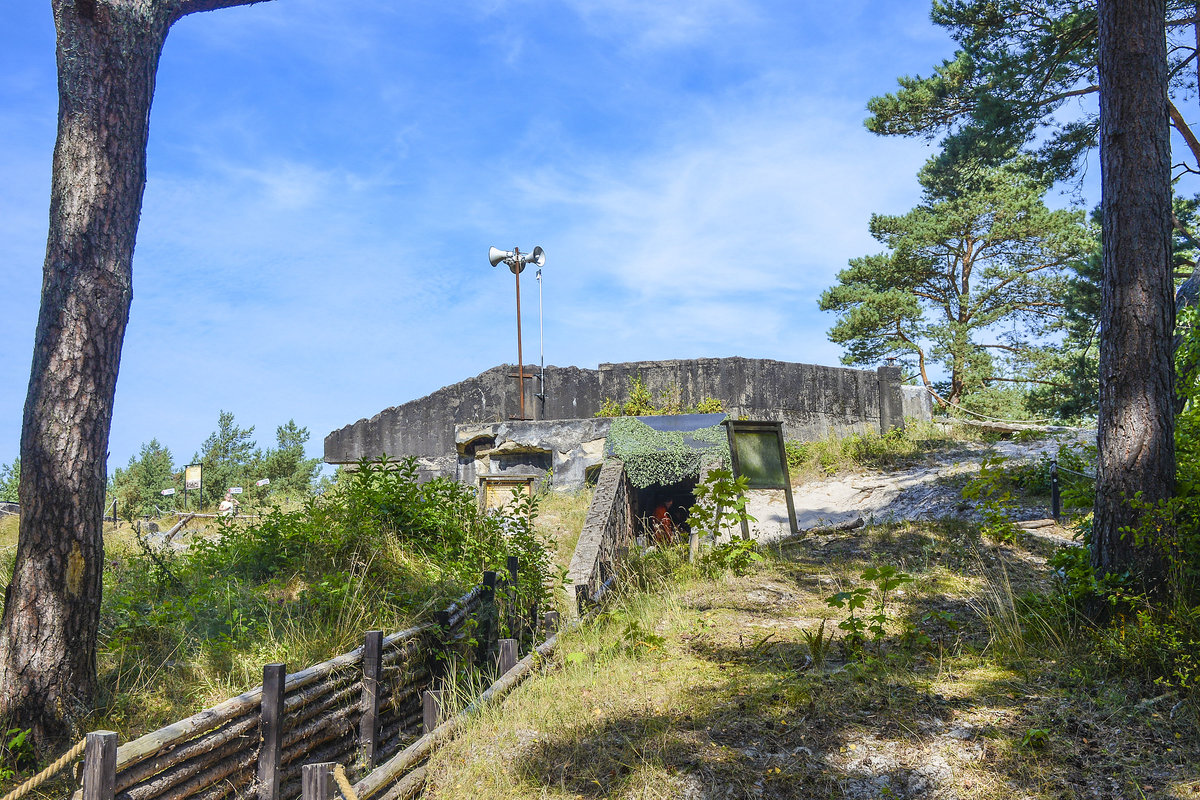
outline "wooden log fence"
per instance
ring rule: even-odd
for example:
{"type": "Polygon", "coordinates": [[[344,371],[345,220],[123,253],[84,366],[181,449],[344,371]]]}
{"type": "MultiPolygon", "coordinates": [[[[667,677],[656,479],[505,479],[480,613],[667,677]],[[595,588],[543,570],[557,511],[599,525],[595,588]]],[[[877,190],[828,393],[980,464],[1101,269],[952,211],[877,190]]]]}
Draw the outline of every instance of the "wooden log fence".
{"type": "MultiPolygon", "coordinates": [[[[513,607],[519,565],[511,559],[502,578],[488,572],[482,584],[448,605],[433,622],[386,635],[379,631],[367,631],[362,647],[289,675],[283,663],[265,665],[262,685],[118,747],[114,732],[89,733],[82,784],[70,800],[221,800],[232,797],[259,800],[294,800],[309,792],[332,791],[313,765],[341,763],[353,774],[363,775],[400,753],[423,734],[422,694],[444,688],[450,661],[461,660],[482,668],[494,663],[493,650],[501,647],[505,658],[515,657],[515,643],[501,645],[496,638],[497,603],[500,598],[513,607]],[[467,647],[473,636],[479,639],[478,647],[467,647]]],[[[547,625],[513,616],[509,627],[532,632],[547,625]]]]}
{"type": "MultiPolygon", "coordinates": [[[[419,791],[424,781],[424,768],[419,765],[439,746],[450,739],[471,714],[510,691],[530,672],[539,659],[544,659],[551,655],[557,645],[558,633],[554,633],[548,639],[505,672],[460,713],[436,726],[379,767],[365,776],[353,786],[353,792],[359,800],[408,800],[419,791]]],[[[305,794],[302,800],[313,800],[313,796],[305,794]]]]}

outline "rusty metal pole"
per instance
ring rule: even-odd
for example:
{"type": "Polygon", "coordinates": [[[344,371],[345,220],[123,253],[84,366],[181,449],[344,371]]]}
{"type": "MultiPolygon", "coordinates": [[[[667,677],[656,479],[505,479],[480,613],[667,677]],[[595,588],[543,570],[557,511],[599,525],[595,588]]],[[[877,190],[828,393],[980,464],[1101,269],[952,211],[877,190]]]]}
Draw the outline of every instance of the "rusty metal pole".
{"type": "Polygon", "coordinates": [[[524,266],[519,259],[519,249],[513,248],[518,255],[517,264],[512,268],[516,279],[516,304],[518,351],[518,377],[517,375],[519,398],[519,420],[525,420],[524,382],[521,325],[520,296],[519,276],[524,266]]]}

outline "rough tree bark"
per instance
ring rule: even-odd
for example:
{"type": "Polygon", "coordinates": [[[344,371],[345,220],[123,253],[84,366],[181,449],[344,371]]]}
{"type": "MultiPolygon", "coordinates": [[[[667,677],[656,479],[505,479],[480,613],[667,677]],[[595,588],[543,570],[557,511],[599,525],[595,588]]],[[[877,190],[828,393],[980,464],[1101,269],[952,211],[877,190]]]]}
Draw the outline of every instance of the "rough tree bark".
{"type": "Polygon", "coordinates": [[[59,103],[57,139],[53,159],[49,229],[39,316],[21,438],[20,533],[12,582],[7,587],[0,629],[0,721],[31,729],[40,750],[76,733],[73,722],[92,705],[96,684],[96,635],[100,604],[103,557],[102,528],[108,438],[121,349],[132,297],[132,258],[144,189],[148,122],[159,56],[169,28],[178,19],[193,12],[246,4],[258,0],[51,0],[56,29],[59,103]]]}
{"type": "Polygon", "coordinates": [[[1097,574],[1131,572],[1136,582],[1150,591],[1160,587],[1165,576],[1165,562],[1155,542],[1139,548],[1122,529],[1136,524],[1140,514],[1128,502],[1139,492],[1143,501],[1154,502],[1171,495],[1175,472],[1172,343],[1175,306],[1171,267],[1171,174],[1164,0],[1099,0],[1100,149],[1102,177],[1103,235],[1098,479],[1091,556],[1097,574]]]}

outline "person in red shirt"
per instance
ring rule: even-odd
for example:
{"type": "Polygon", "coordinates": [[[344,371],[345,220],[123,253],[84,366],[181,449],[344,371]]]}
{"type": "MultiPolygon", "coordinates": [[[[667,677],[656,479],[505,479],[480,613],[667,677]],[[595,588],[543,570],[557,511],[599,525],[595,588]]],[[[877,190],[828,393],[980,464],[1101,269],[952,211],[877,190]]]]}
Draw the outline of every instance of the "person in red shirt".
{"type": "Polygon", "coordinates": [[[669,510],[673,502],[671,498],[666,498],[656,506],[653,513],[654,523],[654,539],[657,544],[666,544],[674,540],[674,522],[670,515],[669,510]]]}

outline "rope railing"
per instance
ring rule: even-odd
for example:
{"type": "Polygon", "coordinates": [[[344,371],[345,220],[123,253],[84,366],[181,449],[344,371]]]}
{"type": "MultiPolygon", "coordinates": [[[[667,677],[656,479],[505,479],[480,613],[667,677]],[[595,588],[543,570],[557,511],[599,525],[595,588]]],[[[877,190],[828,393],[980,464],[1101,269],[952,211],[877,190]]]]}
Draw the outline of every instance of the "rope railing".
{"type": "Polygon", "coordinates": [[[344,766],[341,764],[337,764],[334,769],[334,778],[342,795],[345,800],[360,800],[356,792],[355,792],[346,775],[344,766]]]}
{"type": "Polygon", "coordinates": [[[4,796],[1,800],[20,800],[39,787],[76,759],[83,754],[86,744],[86,738],[75,744],[72,748],[47,767],[15,789],[4,796]]]}
{"type": "MultiPolygon", "coordinates": [[[[1064,467],[1060,465],[1056,465],[1059,472],[1065,472],[1090,480],[1095,480],[1097,476],[1082,472],[1081,472],[1064,467]]],[[[1057,463],[1056,461],[1052,461],[1052,463],[1057,463]]]]}
{"type": "Polygon", "coordinates": [[[1061,515],[1061,498],[1060,473],[1064,472],[1088,480],[1095,480],[1096,476],[1061,466],[1055,458],[1050,460],[1051,515],[1057,521],[1061,515]]]}
{"type": "Polygon", "coordinates": [[[985,420],[1013,424],[1026,424],[1035,425],[1052,423],[1056,421],[1054,418],[1038,419],[1032,420],[1018,420],[996,417],[987,415],[965,408],[942,397],[931,387],[925,387],[928,392],[939,402],[962,412],[985,420]]]}

